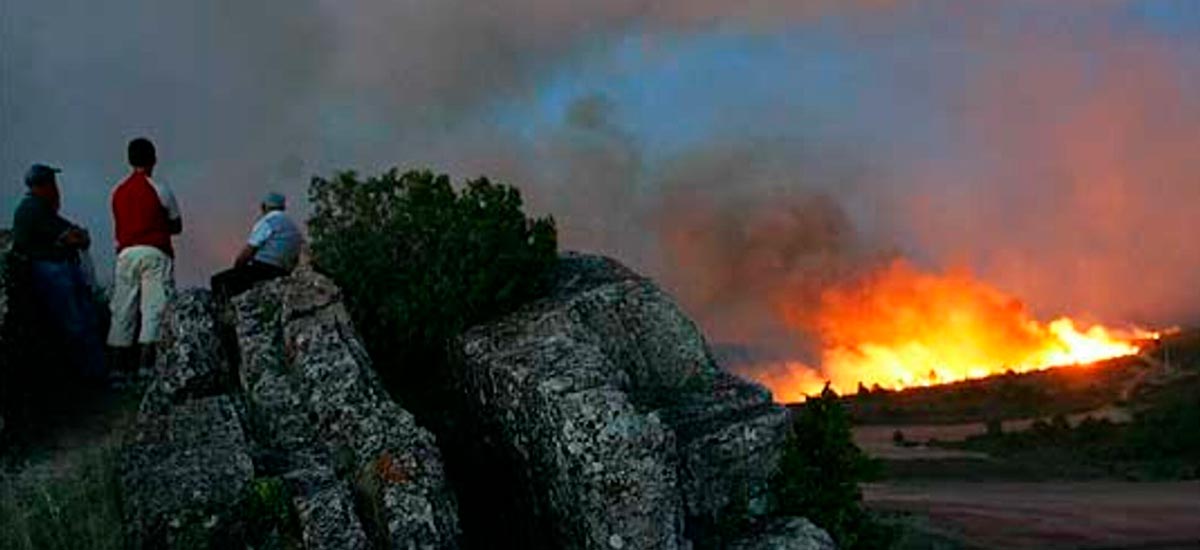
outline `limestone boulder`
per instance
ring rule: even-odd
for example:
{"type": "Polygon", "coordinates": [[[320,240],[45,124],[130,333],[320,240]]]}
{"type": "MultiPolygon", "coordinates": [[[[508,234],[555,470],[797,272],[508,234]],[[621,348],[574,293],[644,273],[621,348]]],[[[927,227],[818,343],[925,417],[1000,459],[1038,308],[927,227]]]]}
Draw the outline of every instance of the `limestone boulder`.
{"type": "Polygon", "coordinates": [[[241,540],[237,510],[255,473],[248,444],[236,410],[229,396],[217,396],[174,404],[159,413],[140,416],[120,454],[119,469],[128,548],[177,548],[181,549],[233,547],[241,540]]]}
{"type": "Polygon", "coordinates": [[[188,399],[229,393],[233,388],[231,368],[222,347],[213,296],[208,290],[192,288],[178,292],[168,306],[164,316],[163,339],[160,343],[156,364],[141,405],[142,415],[161,411],[173,404],[188,399]]]}
{"type": "Polygon", "coordinates": [[[566,548],[685,548],[691,545],[710,547],[725,544],[721,526],[736,521],[751,522],[769,517],[768,481],[776,470],[786,435],[787,414],[762,387],[719,370],[699,329],[659,287],[616,262],[602,257],[568,254],[561,258],[549,297],[512,314],[469,330],[458,342],[458,367],[480,439],[491,440],[514,476],[527,482],[528,493],[521,497],[554,535],[545,545],[566,548]]]}
{"type": "Polygon", "coordinates": [[[728,550],[836,550],[836,546],[828,533],[816,526],[806,519],[793,517],[777,518],[763,527],[734,542],[728,546],[728,550]]]}
{"type": "MultiPolygon", "coordinates": [[[[246,397],[253,434],[264,446],[282,453],[310,453],[352,487],[361,509],[360,518],[369,534],[388,548],[456,549],[459,533],[456,504],[448,486],[439,451],[432,434],[417,425],[413,416],[394,402],[382,386],[344,308],[339,289],[325,277],[303,269],[289,277],[262,284],[234,300],[237,339],[240,352],[239,383],[246,397]]],[[[332,485],[308,496],[313,525],[336,521],[341,512],[321,509],[316,502],[345,502],[345,486],[332,485]]]]}

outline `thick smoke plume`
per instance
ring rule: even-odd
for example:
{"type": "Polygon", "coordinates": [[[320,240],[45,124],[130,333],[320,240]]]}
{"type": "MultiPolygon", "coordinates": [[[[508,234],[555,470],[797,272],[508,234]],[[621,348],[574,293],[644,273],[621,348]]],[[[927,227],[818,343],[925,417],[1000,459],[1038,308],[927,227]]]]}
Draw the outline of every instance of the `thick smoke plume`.
{"type": "Polygon", "coordinates": [[[0,4],[0,172],[4,180],[3,207],[14,205],[21,191],[20,175],[29,162],[44,161],[64,166],[68,211],[106,238],[108,221],[103,205],[109,187],[124,173],[123,145],[132,135],[147,134],[158,140],[162,152],[161,178],[176,187],[190,215],[180,270],[184,280],[201,280],[205,272],[227,261],[253,215],[256,196],[267,187],[302,195],[311,173],[353,167],[371,171],[389,166],[441,162],[444,169],[489,167],[522,183],[542,158],[505,158],[504,142],[513,139],[481,122],[496,103],[534,95],[540,76],[580,57],[590,45],[612,40],[626,32],[690,32],[728,23],[763,30],[829,13],[855,13],[891,7],[892,2],[813,0],[798,1],[758,0],[731,7],[721,2],[549,2],[540,0],[405,2],[370,0],[248,3],[228,0],[159,3],[140,0],[116,0],[100,5],[82,0],[8,0],[0,4]]]}
{"type": "MultiPolygon", "coordinates": [[[[176,188],[186,214],[178,273],[183,283],[197,283],[230,260],[253,217],[257,198],[269,188],[289,193],[301,218],[308,176],[348,167],[368,172],[391,166],[429,166],[463,177],[485,174],[521,186],[534,209],[557,216],[566,245],[613,254],[665,282],[718,343],[735,344],[748,354],[816,362],[813,336],[791,327],[776,305],[786,296],[793,311],[807,307],[830,282],[850,279],[900,256],[931,272],[967,265],[978,278],[1023,299],[1037,315],[1075,314],[1110,323],[1195,323],[1200,305],[1192,288],[1200,273],[1194,211],[1200,200],[1200,55],[1194,54],[1195,30],[1123,1],[966,3],[947,0],[822,0],[549,2],[541,0],[398,2],[387,0],[298,0],[293,2],[10,0],[0,3],[0,208],[9,213],[21,194],[20,173],[35,160],[63,166],[66,213],[92,227],[100,244],[110,239],[106,200],[109,187],[124,174],[123,145],[132,135],[151,135],[160,145],[160,177],[176,188]],[[635,110],[639,97],[675,93],[661,105],[699,105],[698,109],[635,110]],[[695,84],[661,90],[662,74],[685,73],[695,84]],[[716,65],[748,82],[722,82],[704,73],[716,65]],[[641,87],[607,86],[605,79],[639,82],[641,87]],[[714,101],[731,114],[698,112],[714,101]]],[[[111,265],[111,253],[101,244],[96,252],[101,267],[111,265]]]]}

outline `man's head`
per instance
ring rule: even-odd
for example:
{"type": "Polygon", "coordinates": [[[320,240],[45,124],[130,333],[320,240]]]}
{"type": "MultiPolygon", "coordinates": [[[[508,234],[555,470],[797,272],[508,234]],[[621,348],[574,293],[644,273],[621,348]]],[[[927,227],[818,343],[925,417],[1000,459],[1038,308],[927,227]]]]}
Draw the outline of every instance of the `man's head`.
{"type": "Polygon", "coordinates": [[[37,163],[32,165],[25,174],[25,185],[31,189],[35,189],[44,188],[48,186],[52,187],[56,185],[56,174],[61,172],[61,170],[44,164],[37,163]]]}
{"type": "Polygon", "coordinates": [[[153,169],[157,162],[156,149],[152,142],[148,138],[140,137],[130,141],[128,145],[127,152],[129,164],[133,167],[148,170],[153,169]]]}
{"type": "Polygon", "coordinates": [[[286,209],[286,199],[284,195],[276,192],[269,192],[264,197],[261,204],[262,211],[265,213],[277,210],[282,211],[286,209]]]}

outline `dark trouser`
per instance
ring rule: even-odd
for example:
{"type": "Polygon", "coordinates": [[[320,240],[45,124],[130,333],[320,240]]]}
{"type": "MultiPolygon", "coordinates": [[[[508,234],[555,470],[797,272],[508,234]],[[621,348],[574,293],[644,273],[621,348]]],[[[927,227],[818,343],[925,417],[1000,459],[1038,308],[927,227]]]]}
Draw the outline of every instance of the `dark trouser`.
{"type": "Polygon", "coordinates": [[[52,332],[51,339],[62,343],[61,351],[77,373],[89,379],[102,380],[105,372],[100,330],[93,296],[85,281],[83,273],[77,262],[63,261],[31,261],[32,287],[41,318],[52,332]]]}
{"type": "Polygon", "coordinates": [[[250,289],[255,283],[280,277],[287,276],[288,271],[276,266],[259,262],[252,261],[245,264],[215,274],[211,279],[211,287],[216,300],[227,300],[250,289]]]}

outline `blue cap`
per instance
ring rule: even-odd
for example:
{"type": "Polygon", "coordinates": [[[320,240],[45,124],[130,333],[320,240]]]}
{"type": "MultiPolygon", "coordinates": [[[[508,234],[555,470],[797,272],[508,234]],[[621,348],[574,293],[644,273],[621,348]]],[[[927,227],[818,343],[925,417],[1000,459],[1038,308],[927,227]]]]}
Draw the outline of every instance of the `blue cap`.
{"type": "Polygon", "coordinates": [[[27,171],[25,177],[25,184],[29,187],[44,183],[52,182],[56,174],[61,172],[61,170],[44,164],[35,163],[27,171]]]}
{"type": "Polygon", "coordinates": [[[282,210],[286,208],[286,200],[283,194],[275,192],[269,192],[262,198],[262,206],[269,208],[282,210]]]}

